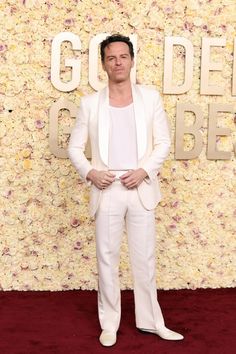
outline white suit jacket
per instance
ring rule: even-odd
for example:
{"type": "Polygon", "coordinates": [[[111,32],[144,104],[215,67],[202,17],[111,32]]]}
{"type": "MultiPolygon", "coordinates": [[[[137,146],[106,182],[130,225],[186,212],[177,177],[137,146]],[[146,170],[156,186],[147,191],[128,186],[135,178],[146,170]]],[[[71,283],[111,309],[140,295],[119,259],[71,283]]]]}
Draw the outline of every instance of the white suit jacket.
{"type": "MultiPolygon", "coordinates": [[[[141,85],[132,85],[132,93],[136,126],[138,158],[138,167],[142,167],[146,171],[149,176],[137,187],[140,200],[144,207],[149,210],[155,208],[161,198],[157,173],[168,154],[170,146],[170,136],[169,127],[166,116],[159,93],[157,91],[141,85]]],[[[86,179],[88,172],[93,168],[100,170],[108,170],[109,119],[109,90],[107,86],[105,89],[82,98],[75,126],[72,131],[68,148],[68,152],[70,159],[82,178],[86,179]],[[92,158],[90,162],[85,156],[84,152],[88,137],[90,138],[92,158]]],[[[90,196],[90,215],[94,216],[98,206],[102,191],[92,184],[90,196]]]]}

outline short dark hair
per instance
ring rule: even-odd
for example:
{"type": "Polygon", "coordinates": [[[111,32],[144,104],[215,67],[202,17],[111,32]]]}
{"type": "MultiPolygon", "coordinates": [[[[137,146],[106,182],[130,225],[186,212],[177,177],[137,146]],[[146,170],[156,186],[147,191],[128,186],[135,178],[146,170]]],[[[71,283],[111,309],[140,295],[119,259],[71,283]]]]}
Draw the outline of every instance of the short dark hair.
{"type": "Polygon", "coordinates": [[[100,50],[101,58],[102,62],[104,62],[105,56],[105,49],[110,43],[119,42],[123,42],[127,44],[129,48],[130,55],[133,60],[134,56],[134,51],[132,42],[131,42],[129,37],[121,35],[122,34],[116,33],[118,34],[109,35],[111,36],[106,37],[106,39],[101,42],[100,46],[100,50]]]}

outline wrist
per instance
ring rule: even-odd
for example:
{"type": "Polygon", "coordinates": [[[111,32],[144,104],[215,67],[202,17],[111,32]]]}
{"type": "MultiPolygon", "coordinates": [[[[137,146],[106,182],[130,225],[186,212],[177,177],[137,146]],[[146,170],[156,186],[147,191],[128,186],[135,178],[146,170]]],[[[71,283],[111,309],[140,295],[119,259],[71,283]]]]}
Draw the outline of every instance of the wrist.
{"type": "Polygon", "coordinates": [[[88,173],[86,177],[86,180],[91,181],[93,180],[94,175],[96,172],[96,170],[95,169],[91,169],[88,173]]]}
{"type": "Polygon", "coordinates": [[[148,175],[146,171],[142,168],[140,168],[141,172],[142,170],[143,178],[146,178],[148,175]]]}

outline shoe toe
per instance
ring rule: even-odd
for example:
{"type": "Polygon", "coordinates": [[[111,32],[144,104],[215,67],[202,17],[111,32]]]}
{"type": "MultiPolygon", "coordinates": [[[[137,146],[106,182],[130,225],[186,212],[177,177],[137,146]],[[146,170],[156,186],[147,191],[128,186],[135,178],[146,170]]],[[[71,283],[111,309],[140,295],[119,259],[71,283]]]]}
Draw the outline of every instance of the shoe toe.
{"type": "Polygon", "coordinates": [[[159,336],[161,338],[167,340],[180,340],[184,339],[183,335],[180,334],[169,329],[165,327],[164,327],[157,330],[152,330],[140,328],[139,329],[144,332],[148,332],[159,336]]]}
{"type": "Polygon", "coordinates": [[[104,346],[113,346],[116,342],[116,332],[114,332],[103,330],[99,338],[100,343],[104,346]]]}
{"type": "Polygon", "coordinates": [[[156,331],[157,335],[158,335],[162,338],[168,340],[180,340],[184,339],[183,335],[182,335],[167,328],[163,328],[165,329],[161,329],[156,331]]]}

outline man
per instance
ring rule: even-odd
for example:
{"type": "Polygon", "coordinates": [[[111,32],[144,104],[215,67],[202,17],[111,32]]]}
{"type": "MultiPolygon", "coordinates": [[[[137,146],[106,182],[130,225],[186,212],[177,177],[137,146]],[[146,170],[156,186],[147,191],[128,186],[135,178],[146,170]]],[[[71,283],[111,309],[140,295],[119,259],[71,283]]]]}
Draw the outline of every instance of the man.
{"type": "Polygon", "coordinates": [[[134,285],[136,325],[140,330],[154,333],[167,340],[182,340],[183,336],[166,328],[160,307],[157,301],[155,267],[155,217],[154,210],[161,197],[157,177],[158,172],[169,151],[170,141],[168,125],[158,92],[140,85],[131,85],[130,72],[134,64],[134,54],[132,44],[128,37],[117,34],[107,37],[101,44],[101,53],[102,65],[108,76],[108,87],[96,93],[82,98],[77,121],[71,135],[68,152],[73,164],[81,176],[91,184],[90,203],[91,216],[95,216],[97,257],[99,281],[98,294],[98,306],[99,318],[102,330],[99,340],[103,346],[113,346],[116,342],[116,335],[120,321],[120,293],[118,272],[120,246],[124,223],[126,223],[130,256],[134,285]],[[85,158],[84,151],[88,137],[90,138],[92,155],[91,163],[85,158]]]}

